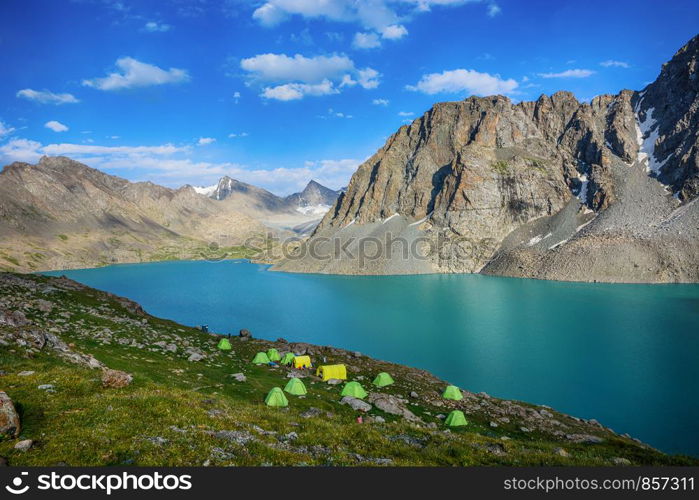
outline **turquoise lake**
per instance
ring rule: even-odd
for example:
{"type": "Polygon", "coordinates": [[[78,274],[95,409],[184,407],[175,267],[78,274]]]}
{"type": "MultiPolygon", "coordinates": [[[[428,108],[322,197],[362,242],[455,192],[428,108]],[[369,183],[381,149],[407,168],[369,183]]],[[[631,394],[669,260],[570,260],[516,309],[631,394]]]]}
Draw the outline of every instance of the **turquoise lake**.
{"type": "Polygon", "coordinates": [[[190,325],[208,324],[213,332],[225,333],[247,328],[257,337],[301,341],[358,350],[374,357],[422,368],[468,390],[545,405],[576,416],[595,419],[618,432],[626,432],[666,452],[699,455],[699,285],[639,285],[568,283],[471,275],[442,275],[359,277],[274,273],[268,267],[240,261],[204,262],[199,261],[121,265],[95,269],[59,271],[45,274],[65,275],[82,283],[139,301],[149,313],[190,325]]]}

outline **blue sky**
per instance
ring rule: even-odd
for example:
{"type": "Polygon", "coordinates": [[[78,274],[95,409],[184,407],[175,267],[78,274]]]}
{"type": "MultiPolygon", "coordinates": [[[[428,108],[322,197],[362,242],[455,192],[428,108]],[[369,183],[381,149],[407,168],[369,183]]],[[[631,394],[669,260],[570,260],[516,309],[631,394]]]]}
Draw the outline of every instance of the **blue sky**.
{"type": "Polygon", "coordinates": [[[0,162],[35,161],[43,154],[63,154],[130,180],[149,180],[170,186],[209,185],[224,173],[284,195],[300,189],[311,177],[335,189],[345,184],[358,164],[375,152],[398,127],[424,113],[434,102],[462,99],[470,95],[506,94],[515,101],[533,99],[565,88],[584,101],[602,93],[616,93],[622,88],[640,89],[656,78],[662,63],[699,31],[699,1],[431,0],[173,0],[166,2],[127,0],[1,0],[0,11],[0,162]]]}

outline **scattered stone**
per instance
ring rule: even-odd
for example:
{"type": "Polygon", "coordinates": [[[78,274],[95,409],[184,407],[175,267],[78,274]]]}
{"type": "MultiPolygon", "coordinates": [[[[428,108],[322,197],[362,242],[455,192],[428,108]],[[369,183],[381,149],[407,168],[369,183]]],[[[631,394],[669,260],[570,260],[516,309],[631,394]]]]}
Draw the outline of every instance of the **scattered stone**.
{"type": "Polygon", "coordinates": [[[389,465],[393,464],[393,460],[388,458],[375,458],[371,460],[378,465],[389,465]]]}
{"type": "Polygon", "coordinates": [[[279,337],[276,341],[277,343],[288,344],[288,341],[286,339],[279,337]]]}
{"type": "Polygon", "coordinates": [[[621,466],[629,466],[631,465],[631,461],[625,458],[619,457],[613,457],[611,460],[614,465],[621,466]]]}
{"type": "Polygon", "coordinates": [[[169,442],[168,440],[164,438],[159,436],[154,436],[156,437],[147,437],[146,440],[158,446],[162,446],[168,443],[169,442]]]}
{"type": "Polygon", "coordinates": [[[372,405],[363,401],[360,399],[350,396],[346,396],[341,399],[340,403],[349,405],[353,409],[357,411],[367,412],[372,409],[372,405]]]}
{"type": "Polygon", "coordinates": [[[410,397],[414,399],[417,399],[419,396],[417,392],[413,391],[410,392],[410,397]]]}
{"type": "Polygon", "coordinates": [[[491,428],[497,428],[498,426],[498,424],[496,422],[492,421],[488,423],[491,428]]]}
{"type": "Polygon", "coordinates": [[[15,438],[19,435],[21,428],[19,416],[10,397],[4,392],[0,390],[0,437],[6,437],[15,438]]]}
{"type": "Polygon", "coordinates": [[[443,420],[447,417],[443,414],[437,414],[436,417],[437,418],[441,420],[443,420]]]}
{"type": "Polygon", "coordinates": [[[55,386],[52,384],[42,384],[37,387],[37,388],[41,390],[44,390],[48,392],[55,392],[55,386]]]}
{"type": "Polygon", "coordinates": [[[521,432],[527,433],[531,432],[531,429],[530,429],[526,427],[522,426],[523,427],[520,427],[521,432]]]}
{"type": "Polygon", "coordinates": [[[17,310],[13,311],[0,311],[0,325],[7,325],[15,327],[24,326],[28,325],[31,323],[26,317],[22,311],[17,310]]]}
{"type": "Polygon", "coordinates": [[[119,370],[115,370],[107,368],[103,370],[101,379],[103,387],[108,388],[122,388],[129,385],[132,382],[133,378],[131,374],[119,370]]]}
{"type": "Polygon", "coordinates": [[[421,420],[403,405],[404,400],[388,394],[372,393],[368,397],[368,401],[374,404],[375,407],[387,413],[400,416],[408,421],[417,422],[421,420]]]}
{"type": "Polygon", "coordinates": [[[568,457],[570,457],[570,455],[564,448],[558,447],[553,450],[553,453],[559,456],[567,458],[568,457]]]}
{"type": "Polygon", "coordinates": [[[235,459],[235,455],[218,447],[214,447],[211,451],[211,457],[219,461],[223,461],[235,459]]]}
{"type": "Polygon", "coordinates": [[[243,373],[236,373],[231,375],[237,382],[246,382],[247,378],[246,377],[243,373]]]}
{"type": "Polygon", "coordinates": [[[195,352],[190,355],[187,360],[190,362],[196,362],[200,361],[204,359],[204,355],[195,352]]]}
{"type": "Polygon", "coordinates": [[[358,351],[355,351],[351,353],[354,358],[358,358],[362,357],[362,353],[358,351]]]}
{"type": "Polygon", "coordinates": [[[330,385],[338,385],[342,383],[343,381],[339,379],[334,379],[332,378],[327,380],[327,384],[330,385]]]}
{"type": "Polygon", "coordinates": [[[28,439],[17,442],[13,448],[19,451],[24,452],[25,452],[29,450],[33,445],[34,444],[33,440],[29,439],[28,439]]]}
{"type": "Polygon", "coordinates": [[[598,444],[604,442],[603,438],[597,436],[585,434],[566,434],[566,439],[575,443],[588,444],[598,444]]]}
{"type": "Polygon", "coordinates": [[[286,434],[281,437],[281,440],[286,441],[292,441],[298,439],[298,435],[297,433],[292,431],[286,434]]]}
{"type": "Polygon", "coordinates": [[[252,335],[250,331],[246,329],[241,329],[239,332],[239,336],[240,338],[244,338],[251,339],[252,337],[252,335]]]}
{"type": "Polygon", "coordinates": [[[552,418],[553,416],[553,414],[549,411],[545,409],[541,409],[540,411],[539,409],[539,414],[544,417],[548,418],[552,418]]]}
{"type": "Polygon", "coordinates": [[[425,440],[421,439],[405,434],[400,434],[398,435],[389,437],[390,441],[398,442],[399,441],[409,445],[421,448],[425,447],[425,440]]]}
{"type": "Polygon", "coordinates": [[[322,414],[322,410],[319,409],[314,407],[312,407],[299,415],[303,418],[311,418],[319,416],[322,414]]]}
{"type": "Polygon", "coordinates": [[[165,350],[169,352],[176,353],[178,349],[177,345],[173,344],[175,343],[169,343],[171,344],[166,344],[164,347],[165,350]]]}
{"type": "Polygon", "coordinates": [[[214,436],[219,439],[230,441],[242,446],[254,439],[253,435],[246,431],[240,431],[222,430],[214,433],[214,436]]]}
{"type": "Polygon", "coordinates": [[[18,376],[30,376],[34,374],[36,372],[34,371],[22,371],[18,373],[18,376]]]}
{"type": "Polygon", "coordinates": [[[499,443],[491,443],[493,444],[489,444],[486,448],[489,453],[500,456],[507,454],[506,450],[503,444],[499,443]]]}
{"type": "Polygon", "coordinates": [[[366,417],[365,421],[371,423],[384,423],[386,422],[384,418],[378,415],[372,415],[374,416],[370,416],[366,417]]]}

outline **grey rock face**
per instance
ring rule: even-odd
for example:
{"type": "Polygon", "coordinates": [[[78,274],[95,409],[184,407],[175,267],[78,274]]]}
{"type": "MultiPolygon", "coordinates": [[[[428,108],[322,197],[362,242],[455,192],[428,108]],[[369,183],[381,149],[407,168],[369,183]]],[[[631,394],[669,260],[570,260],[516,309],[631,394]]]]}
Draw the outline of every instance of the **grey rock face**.
{"type": "Polygon", "coordinates": [[[580,281],[625,281],[654,282],[699,281],[699,207],[694,204],[699,186],[699,109],[697,65],[699,37],[695,37],[666,64],[657,80],[640,92],[625,90],[616,95],[599,95],[587,103],[579,102],[571,92],[560,92],[529,102],[514,103],[504,96],[471,97],[462,101],[438,103],[423,116],[400,128],[375,155],[358,167],[348,186],[296,257],[278,263],[275,270],[353,274],[394,274],[436,272],[471,272],[580,281]],[[337,247],[358,250],[367,239],[377,240],[378,256],[364,260],[354,255],[332,253],[337,247]],[[388,243],[398,238],[412,249],[407,257],[388,243]]]}

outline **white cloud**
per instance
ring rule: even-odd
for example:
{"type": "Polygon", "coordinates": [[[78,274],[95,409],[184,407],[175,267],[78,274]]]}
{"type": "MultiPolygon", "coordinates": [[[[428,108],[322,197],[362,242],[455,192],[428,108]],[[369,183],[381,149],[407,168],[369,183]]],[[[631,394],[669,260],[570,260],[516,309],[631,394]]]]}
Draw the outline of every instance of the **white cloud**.
{"type": "Polygon", "coordinates": [[[543,78],[585,78],[592,75],[596,72],[591,70],[585,69],[572,69],[564,71],[557,73],[539,73],[539,76],[543,78]]]}
{"type": "Polygon", "coordinates": [[[501,13],[502,9],[496,4],[492,3],[488,5],[487,11],[487,15],[490,17],[494,17],[501,13]]]}
{"type": "Polygon", "coordinates": [[[0,146],[0,159],[2,164],[10,163],[15,161],[24,162],[34,162],[39,159],[43,154],[39,151],[41,144],[35,141],[24,139],[14,139],[0,146]]]}
{"type": "Polygon", "coordinates": [[[385,99],[379,98],[381,99],[376,99],[372,100],[372,104],[374,105],[383,106],[388,106],[389,102],[391,102],[387,99],[385,99]]]}
{"type": "Polygon", "coordinates": [[[69,103],[77,103],[80,101],[70,93],[63,93],[57,94],[47,90],[39,91],[28,88],[20,90],[16,93],[17,97],[45,104],[53,104],[57,105],[69,103]]]}
{"type": "Polygon", "coordinates": [[[408,117],[414,115],[414,112],[410,112],[400,111],[398,114],[398,116],[404,117],[408,117]]]}
{"type": "Polygon", "coordinates": [[[498,75],[491,75],[487,73],[483,73],[473,70],[458,69],[456,70],[446,71],[424,75],[416,85],[405,87],[409,90],[422,92],[430,95],[440,93],[464,93],[479,95],[512,94],[519,85],[514,79],[503,79],[498,75]]]}
{"type": "Polygon", "coordinates": [[[339,55],[307,57],[297,54],[292,57],[284,54],[267,53],[244,59],[240,63],[242,69],[248,72],[253,79],[268,82],[298,81],[306,83],[316,83],[325,79],[336,79],[349,72],[354,71],[354,63],[348,56],[339,55]]]}
{"type": "Polygon", "coordinates": [[[384,39],[392,40],[396,40],[402,38],[408,34],[407,29],[403,25],[397,24],[387,26],[381,30],[381,34],[384,39]]]}
{"type": "Polygon", "coordinates": [[[166,84],[180,83],[189,81],[190,77],[186,70],[176,68],[172,68],[165,70],[153,65],[141,62],[131,57],[123,57],[116,60],[116,65],[121,72],[114,72],[105,77],[86,80],[83,80],[83,85],[107,91],[166,84]]]}
{"type": "Polygon", "coordinates": [[[64,132],[69,130],[69,128],[65,125],[57,121],[53,120],[52,121],[48,121],[44,126],[55,132],[64,132]]]}
{"type": "Polygon", "coordinates": [[[327,186],[334,189],[346,186],[352,174],[363,160],[349,159],[310,161],[299,167],[282,167],[271,169],[255,169],[233,162],[202,162],[190,156],[196,149],[168,144],[156,146],[104,146],[84,144],[51,144],[44,146],[40,142],[24,139],[15,139],[0,146],[0,160],[3,164],[19,161],[35,163],[44,155],[65,155],[95,168],[112,172],[129,172],[129,179],[146,180],[173,187],[178,187],[184,184],[199,185],[210,185],[225,175],[268,189],[279,194],[288,194],[302,190],[311,178],[327,186]]]}
{"type": "Polygon", "coordinates": [[[344,55],[337,55],[308,57],[298,54],[291,56],[269,53],[243,59],[240,64],[242,69],[248,72],[249,84],[260,83],[276,83],[280,85],[268,85],[264,87],[261,96],[265,98],[286,101],[297,100],[307,96],[315,96],[337,94],[341,87],[359,85],[366,89],[376,88],[379,84],[380,74],[372,68],[356,69],[353,60],[344,55]]]}
{"type": "Polygon", "coordinates": [[[290,83],[277,86],[264,88],[261,96],[265,98],[283,101],[288,101],[301,99],[305,96],[316,96],[336,94],[340,91],[334,87],[333,83],[326,79],[317,84],[295,83],[290,83]]]}
{"type": "Polygon", "coordinates": [[[173,27],[167,24],[150,21],[144,25],[143,30],[147,32],[153,33],[158,32],[166,32],[168,31],[173,27]]]}
{"type": "Polygon", "coordinates": [[[217,141],[216,140],[215,138],[205,137],[200,137],[197,142],[198,147],[199,146],[203,146],[212,144],[217,141]]]}
{"type": "Polygon", "coordinates": [[[612,60],[607,60],[600,63],[600,65],[604,67],[614,67],[629,68],[630,64],[626,62],[622,61],[612,60]]]}
{"type": "Polygon", "coordinates": [[[1,120],[0,121],[0,137],[11,134],[12,132],[16,130],[15,128],[8,125],[1,120]]]}
{"type": "MultiPolygon", "coordinates": [[[[381,35],[384,39],[395,40],[407,35],[407,29],[398,22],[411,19],[416,14],[430,11],[432,7],[454,7],[472,3],[487,4],[487,15],[493,17],[501,12],[500,8],[493,0],[268,0],[253,12],[253,18],[263,26],[272,27],[288,20],[295,15],[310,19],[323,19],[327,21],[357,24],[363,29],[381,35]]],[[[355,41],[355,48],[369,48],[361,45],[362,41],[355,41]]]]}
{"type": "Polygon", "coordinates": [[[247,137],[250,135],[246,132],[243,132],[239,133],[231,133],[227,136],[230,138],[242,138],[247,137]]]}
{"type": "Polygon", "coordinates": [[[372,32],[365,33],[363,32],[359,32],[355,34],[353,39],[352,46],[357,49],[368,49],[380,47],[381,43],[377,34],[372,32]]]}

